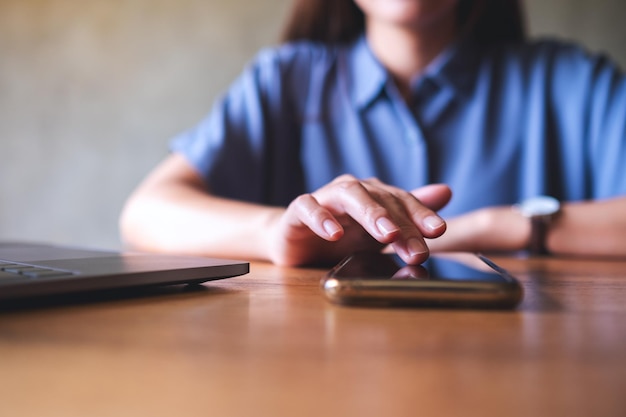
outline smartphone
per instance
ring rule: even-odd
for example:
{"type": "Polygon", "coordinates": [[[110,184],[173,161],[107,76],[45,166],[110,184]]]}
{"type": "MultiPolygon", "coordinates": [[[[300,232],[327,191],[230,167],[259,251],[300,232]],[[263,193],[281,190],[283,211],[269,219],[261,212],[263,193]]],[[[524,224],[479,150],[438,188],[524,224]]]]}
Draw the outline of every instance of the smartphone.
{"type": "Polygon", "coordinates": [[[347,257],[329,271],[322,280],[321,286],[327,299],[335,303],[349,305],[406,306],[511,309],[518,305],[523,297],[523,289],[516,278],[481,254],[466,253],[433,255],[424,263],[416,266],[406,265],[397,255],[372,252],[359,252],[347,257]]]}

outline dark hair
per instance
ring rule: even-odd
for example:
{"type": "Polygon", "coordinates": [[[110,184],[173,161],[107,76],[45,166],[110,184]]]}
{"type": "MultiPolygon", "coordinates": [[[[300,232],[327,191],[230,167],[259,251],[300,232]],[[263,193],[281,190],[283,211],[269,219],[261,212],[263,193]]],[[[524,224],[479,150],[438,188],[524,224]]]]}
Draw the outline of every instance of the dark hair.
{"type": "MultiPolygon", "coordinates": [[[[300,40],[307,40],[326,43],[345,43],[351,41],[363,33],[365,26],[365,18],[363,13],[352,0],[294,0],[290,14],[284,28],[281,40],[285,42],[300,40]]],[[[520,0],[458,0],[457,12],[459,29],[467,36],[482,44],[491,44],[507,42],[517,43],[523,41],[525,37],[524,20],[520,0]]]]}

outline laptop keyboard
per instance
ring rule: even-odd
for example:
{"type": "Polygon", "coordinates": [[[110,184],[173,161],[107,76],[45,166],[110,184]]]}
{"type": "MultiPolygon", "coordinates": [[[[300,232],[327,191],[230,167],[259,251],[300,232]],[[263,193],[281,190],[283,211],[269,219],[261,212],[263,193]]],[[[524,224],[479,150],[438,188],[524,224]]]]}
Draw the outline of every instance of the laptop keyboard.
{"type": "Polygon", "coordinates": [[[31,265],[0,260],[0,279],[23,278],[35,278],[33,279],[42,278],[59,277],[75,275],[73,271],[62,270],[31,265]]]}

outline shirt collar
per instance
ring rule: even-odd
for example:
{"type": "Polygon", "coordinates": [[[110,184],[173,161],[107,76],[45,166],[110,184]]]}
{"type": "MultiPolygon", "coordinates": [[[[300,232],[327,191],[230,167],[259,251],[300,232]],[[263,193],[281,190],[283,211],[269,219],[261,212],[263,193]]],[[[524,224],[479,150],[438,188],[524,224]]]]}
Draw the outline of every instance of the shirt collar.
{"type": "Polygon", "coordinates": [[[353,44],[348,56],[348,72],[351,96],[353,101],[357,107],[363,108],[369,105],[381,92],[384,88],[389,78],[388,73],[376,58],[369,47],[364,35],[362,35],[353,44]]]}
{"type": "MultiPolygon", "coordinates": [[[[443,88],[450,88],[461,95],[471,89],[479,58],[479,52],[476,46],[469,40],[459,40],[448,47],[434,60],[426,68],[412,83],[414,88],[427,77],[443,88]]],[[[376,58],[370,48],[363,34],[353,43],[348,56],[348,72],[352,99],[357,107],[362,108],[367,106],[379,96],[391,79],[388,72],[376,58]]]]}
{"type": "Polygon", "coordinates": [[[467,93],[472,87],[479,63],[480,56],[480,52],[477,45],[467,39],[460,39],[453,43],[440,53],[413,82],[414,87],[418,81],[427,78],[438,84],[443,88],[449,88],[458,94],[467,93]]]}

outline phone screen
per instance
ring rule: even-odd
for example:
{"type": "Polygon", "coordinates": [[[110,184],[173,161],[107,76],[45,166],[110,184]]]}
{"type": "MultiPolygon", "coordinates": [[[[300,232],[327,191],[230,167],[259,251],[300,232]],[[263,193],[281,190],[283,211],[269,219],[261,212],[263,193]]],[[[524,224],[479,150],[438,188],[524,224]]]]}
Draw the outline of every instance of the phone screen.
{"type": "Polygon", "coordinates": [[[484,256],[469,253],[431,256],[424,264],[415,266],[407,265],[396,255],[376,253],[357,253],[346,258],[331,270],[322,281],[322,287],[327,298],[331,301],[342,304],[414,305],[421,306],[503,308],[512,308],[521,301],[523,293],[519,282],[505,270],[484,256]]]}

